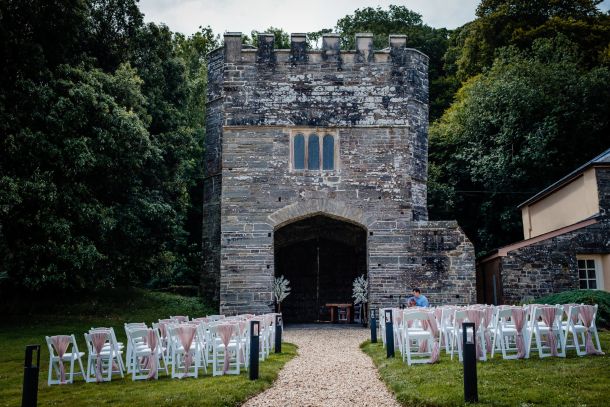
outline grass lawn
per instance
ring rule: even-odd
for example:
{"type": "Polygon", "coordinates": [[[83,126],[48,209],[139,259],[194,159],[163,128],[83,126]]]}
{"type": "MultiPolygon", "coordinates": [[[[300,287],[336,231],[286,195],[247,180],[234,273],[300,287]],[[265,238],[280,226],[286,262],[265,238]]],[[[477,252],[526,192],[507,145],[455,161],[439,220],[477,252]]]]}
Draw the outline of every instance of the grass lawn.
{"type": "MultiPolygon", "coordinates": [[[[574,351],[568,351],[567,359],[555,358],[539,359],[537,355],[527,360],[503,360],[497,356],[491,361],[481,362],[477,364],[479,401],[481,406],[610,406],[610,332],[600,332],[600,340],[606,355],[598,356],[577,357],[574,351]]],[[[373,344],[368,341],[360,345],[364,352],[371,356],[380,373],[381,378],[394,393],[401,404],[407,406],[454,406],[463,405],[463,372],[462,364],[449,358],[443,351],[440,363],[430,365],[424,364],[409,366],[403,362],[397,350],[395,359],[386,359],[386,352],[381,343],[373,344]]]]}
{"type": "MultiPolygon", "coordinates": [[[[296,346],[284,343],[281,354],[272,354],[270,358],[260,364],[259,381],[250,381],[245,370],[240,376],[228,376],[212,377],[211,373],[198,379],[171,379],[162,373],[157,381],[132,381],[129,375],[122,379],[116,375],[110,383],[85,383],[79,376],[74,384],[48,387],[46,383],[48,371],[48,354],[44,340],[44,335],[67,334],[74,333],[78,341],[79,350],[86,352],[83,333],[93,326],[114,326],[119,341],[125,342],[123,322],[151,322],[170,315],[202,316],[214,312],[196,299],[169,294],[155,293],[142,290],[128,292],[112,292],[99,296],[92,296],[88,301],[54,306],[34,301],[27,315],[18,316],[5,309],[18,304],[4,305],[4,315],[13,315],[4,318],[0,327],[0,406],[17,406],[21,404],[21,391],[23,376],[24,345],[37,343],[42,345],[38,406],[90,406],[109,405],[118,406],[236,406],[270,386],[285,363],[296,355],[296,346]]],[[[86,355],[82,361],[86,365],[86,355]]]]}

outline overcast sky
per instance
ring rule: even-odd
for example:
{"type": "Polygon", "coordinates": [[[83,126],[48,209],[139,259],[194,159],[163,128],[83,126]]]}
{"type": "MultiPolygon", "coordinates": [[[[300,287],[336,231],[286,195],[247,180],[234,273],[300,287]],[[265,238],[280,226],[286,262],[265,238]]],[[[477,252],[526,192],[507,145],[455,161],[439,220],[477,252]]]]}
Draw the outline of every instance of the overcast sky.
{"type": "MultiPolygon", "coordinates": [[[[196,32],[199,26],[210,25],[215,33],[222,33],[226,31],[240,31],[247,34],[254,30],[262,30],[272,26],[282,28],[288,32],[310,32],[333,27],[338,19],[353,12],[356,8],[381,6],[385,8],[390,4],[403,5],[422,15],[425,23],[434,27],[456,28],[473,19],[475,10],[479,0],[402,0],[385,1],[343,0],[140,0],[140,9],[145,15],[145,20],[168,25],[171,30],[188,34],[196,32]]],[[[610,8],[610,0],[605,0],[600,8],[607,12],[610,8]]]]}

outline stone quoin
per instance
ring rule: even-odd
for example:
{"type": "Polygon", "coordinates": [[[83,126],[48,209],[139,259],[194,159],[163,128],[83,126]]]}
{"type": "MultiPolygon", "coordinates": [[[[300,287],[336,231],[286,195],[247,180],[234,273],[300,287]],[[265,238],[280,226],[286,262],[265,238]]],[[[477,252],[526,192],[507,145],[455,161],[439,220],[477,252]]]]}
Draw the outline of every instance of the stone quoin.
{"type": "Polygon", "coordinates": [[[364,274],[369,278],[369,301],[372,306],[398,306],[400,300],[417,285],[433,304],[462,304],[475,302],[475,250],[455,221],[428,221],[427,206],[428,93],[428,56],[406,46],[406,36],[390,35],[388,49],[373,51],[373,34],[356,34],[356,50],[342,51],[338,34],[323,35],[321,50],[308,50],[305,34],[291,34],[291,49],[275,49],[273,34],[259,34],[257,48],[243,45],[241,33],[225,33],[224,46],[209,53],[206,121],[203,246],[204,262],[202,288],[206,296],[218,300],[221,313],[267,312],[273,308],[272,285],[274,277],[284,274],[290,279],[293,292],[287,299],[286,312],[314,319],[325,302],[350,301],[353,276],[364,274]]]}

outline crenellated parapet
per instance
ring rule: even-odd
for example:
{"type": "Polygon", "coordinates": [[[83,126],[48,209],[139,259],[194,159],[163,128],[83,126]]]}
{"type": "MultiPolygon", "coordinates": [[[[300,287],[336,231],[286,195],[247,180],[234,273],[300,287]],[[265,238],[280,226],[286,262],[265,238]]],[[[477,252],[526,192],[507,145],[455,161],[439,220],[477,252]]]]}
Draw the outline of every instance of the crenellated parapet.
{"type": "Polygon", "coordinates": [[[229,32],[224,35],[224,46],[212,52],[208,58],[212,61],[222,60],[222,77],[216,69],[209,72],[209,84],[212,90],[207,96],[224,97],[225,125],[236,126],[262,125],[269,126],[411,126],[415,135],[427,133],[428,91],[428,57],[419,51],[406,46],[407,37],[403,35],[390,35],[387,49],[373,50],[373,35],[368,33],[355,34],[356,49],[347,51],[340,49],[340,38],[338,34],[324,34],[320,50],[308,50],[306,34],[300,33],[292,34],[290,49],[275,49],[274,34],[264,33],[258,34],[258,47],[243,46],[241,33],[229,32]]]}
{"type": "Polygon", "coordinates": [[[340,34],[332,33],[322,35],[322,48],[313,50],[307,48],[306,33],[291,33],[291,44],[290,49],[275,49],[274,35],[270,33],[258,33],[258,48],[246,47],[242,46],[242,34],[238,32],[229,32],[224,35],[224,48],[225,61],[231,63],[239,62],[262,63],[280,63],[301,64],[327,62],[337,64],[339,68],[344,64],[361,64],[390,63],[400,66],[406,66],[414,59],[420,59],[427,64],[428,56],[415,49],[406,47],[407,35],[390,35],[387,48],[380,50],[373,50],[373,33],[359,33],[355,35],[356,50],[340,50],[340,34]]]}

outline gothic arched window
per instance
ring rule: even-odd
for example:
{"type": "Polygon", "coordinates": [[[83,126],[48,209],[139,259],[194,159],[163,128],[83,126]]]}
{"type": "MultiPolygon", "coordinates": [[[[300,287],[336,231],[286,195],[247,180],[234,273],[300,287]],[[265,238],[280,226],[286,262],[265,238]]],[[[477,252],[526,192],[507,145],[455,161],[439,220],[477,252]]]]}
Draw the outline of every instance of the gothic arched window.
{"type": "Polygon", "coordinates": [[[308,138],[308,164],[307,168],[310,170],[319,170],[320,166],[319,137],[315,134],[311,134],[308,138]]]}
{"type": "Polygon", "coordinates": [[[294,138],[293,144],[294,168],[297,169],[305,169],[305,142],[303,134],[297,134],[294,138]]]}
{"type": "Polygon", "coordinates": [[[334,170],[335,165],[334,164],[334,136],[326,134],[323,139],[323,170],[334,170]]]}

